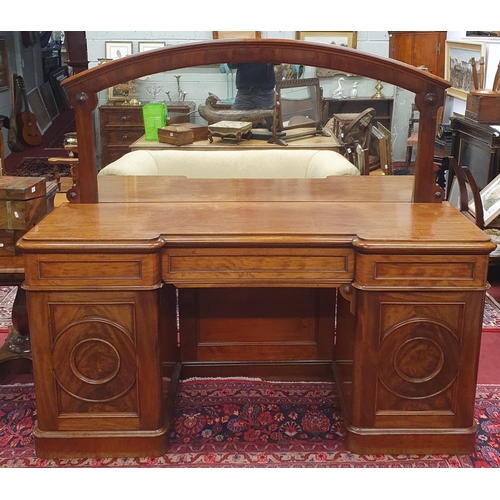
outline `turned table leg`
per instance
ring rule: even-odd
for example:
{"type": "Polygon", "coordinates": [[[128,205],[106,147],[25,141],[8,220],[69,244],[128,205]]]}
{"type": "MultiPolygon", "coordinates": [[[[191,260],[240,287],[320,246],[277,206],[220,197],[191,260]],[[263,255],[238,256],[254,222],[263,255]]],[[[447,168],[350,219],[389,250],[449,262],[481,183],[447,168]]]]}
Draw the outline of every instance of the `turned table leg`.
{"type": "Polygon", "coordinates": [[[29,329],[26,299],[26,293],[19,285],[12,310],[12,326],[5,342],[0,349],[0,362],[16,359],[31,359],[31,353],[29,329]]]}

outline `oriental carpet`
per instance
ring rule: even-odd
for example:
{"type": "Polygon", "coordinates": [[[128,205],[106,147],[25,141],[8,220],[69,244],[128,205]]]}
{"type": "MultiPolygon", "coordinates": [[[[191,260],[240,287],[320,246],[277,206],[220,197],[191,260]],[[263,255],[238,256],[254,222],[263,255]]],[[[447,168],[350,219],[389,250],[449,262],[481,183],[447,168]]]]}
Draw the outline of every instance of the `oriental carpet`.
{"type": "Polygon", "coordinates": [[[496,468],[500,466],[500,385],[478,385],[475,416],[478,423],[475,453],[468,455],[358,455],[348,452],[343,445],[343,433],[338,401],[334,385],[326,382],[269,382],[256,379],[190,379],[180,383],[173,427],[167,455],[159,457],[141,457],[94,459],[41,459],[35,458],[32,431],[36,417],[33,384],[24,384],[0,386],[0,467],[121,468],[125,467],[142,468],[177,468],[238,467],[269,468],[286,467],[315,468],[496,468]]]}

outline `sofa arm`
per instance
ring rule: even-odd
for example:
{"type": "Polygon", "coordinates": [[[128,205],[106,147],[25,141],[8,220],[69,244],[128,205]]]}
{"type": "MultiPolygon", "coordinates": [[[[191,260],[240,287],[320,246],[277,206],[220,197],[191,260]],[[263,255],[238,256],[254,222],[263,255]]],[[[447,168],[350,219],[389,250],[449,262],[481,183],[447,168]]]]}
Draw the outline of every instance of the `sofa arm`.
{"type": "Polygon", "coordinates": [[[356,175],[360,175],[359,169],[339,153],[332,151],[327,151],[319,150],[311,158],[308,165],[305,177],[308,178],[325,178],[329,176],[356,175]]]}
{"type": "Polygon", "coordinates": [[[99,171],[98,175],[119,175],[123,176],[154,175],[159,175],[157,163],[148,150],[140,150],[128,153],[103,168],[99,171]]]}

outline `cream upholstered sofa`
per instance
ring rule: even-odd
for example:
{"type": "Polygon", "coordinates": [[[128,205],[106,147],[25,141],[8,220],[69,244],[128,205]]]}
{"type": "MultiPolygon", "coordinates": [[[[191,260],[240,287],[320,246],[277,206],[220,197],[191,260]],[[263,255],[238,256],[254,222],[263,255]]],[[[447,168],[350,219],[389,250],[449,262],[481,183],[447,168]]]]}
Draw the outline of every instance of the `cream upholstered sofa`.
{"type": "Polygon", "coordinates": [[[275,149],[243,150],[185,151],[187,150],[139,150],[128,153],[114,162],[101,169],[98,175],[153,175],[184,176],[190,178],[325,178],[329,176],[350,175],[360,175],[359,169],[340,154],[329,150],[299,150],[275,149]]]}

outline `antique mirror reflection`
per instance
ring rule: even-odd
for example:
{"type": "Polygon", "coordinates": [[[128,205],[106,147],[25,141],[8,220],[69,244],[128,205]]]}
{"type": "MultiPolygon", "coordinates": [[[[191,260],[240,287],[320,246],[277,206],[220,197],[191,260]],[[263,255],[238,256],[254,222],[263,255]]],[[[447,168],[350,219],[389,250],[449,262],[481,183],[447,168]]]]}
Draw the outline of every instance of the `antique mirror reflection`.
{"type": "MultiPolygon", "coordinates": [[[[408,127],[414,94],[398,87],[358,75],[290,64],[275,65],[277,104],[266,111],[259,109],[257,114],[232,109],[237,92],[235,71],[225,64],[184,68],[174,71],[149,75],[133,81],[123,83],[99,94],[99,116],[111,112],[134,111],[137,116],[130,121],[121,120],[121,140],[106,129],[110,122],[99,117],[100,165],[102,167],[133,149],[136,141],[144,140],[141,111],[142,105],[150,103],[164,103],[167,111],[166,125],[180,125],[188,122],[193,124],[208,125],[222,121],[249,121],[254,123],[254,138],[263,139],[285,147],[298,147],[301,141],[309,141],[313,135],[338,137],[353,117],[369,108],[374,108],[373,126],[369,146],[370,171],[374,173],[398,172],[392,165],[405,162],[408,127]],[[387,157],[388,151],[391,156],[389,161],[387,157]]],[[[339,143],[332,145],[332,149],[340,151],[339,143]]],[[[148,147],[161,147],[151,142],[148,147]]]]}

